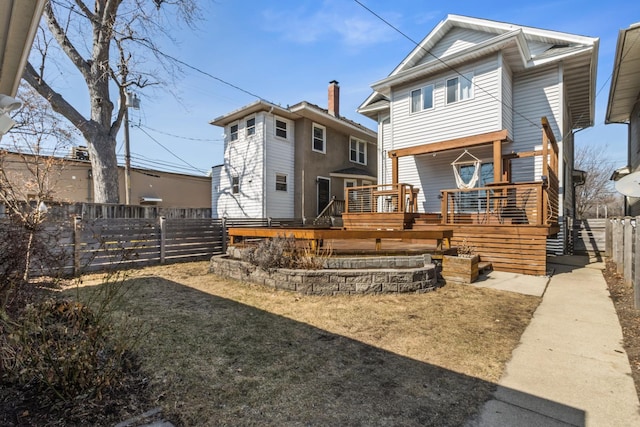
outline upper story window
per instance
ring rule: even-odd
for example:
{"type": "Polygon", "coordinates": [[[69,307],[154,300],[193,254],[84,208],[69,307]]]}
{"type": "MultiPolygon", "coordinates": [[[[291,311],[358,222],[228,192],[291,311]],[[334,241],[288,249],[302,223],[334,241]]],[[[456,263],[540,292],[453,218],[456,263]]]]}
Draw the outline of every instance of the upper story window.
{"type": "Polygon", "coordinates": [[[235,124],[230,126],[230,140],[233,141],[237,140],[238,138],[238,125],[237,123],[235,124]]]}
{"type": "Polygon", "coordinates": [[[275,187],[276,191],[287,191],[287,175],[278,173],[276,173],[276,178],[275,187]]]}
{"type": "Polygon", "coordinates": [[[280,120],[276,118],[275,121],[275,135],[278,137],[285,138],[286,140],[287,136],[287,122],[283,120],[280,120]]]}
{"type": "Polygon", "coordinates": [[[312,150],[317,152],[326,153],[326,128],[317,124],[313,124],[312,129],[312,150]]]}
{"type": "Polygon", "coordinates": [[[469,73],[446,80],[446,103],[448,104],[473,98],[473,73],[469,73]]]}
{"type": "Polygon", "coordinates": [[[235,194],[239,193],[239,177],[237,176],[232,176],[232,180],[231,184],[232,188],[232,194],[235,194]]]}
{"type": "Polygon", "coordinates": [[[255,117],[246,120],[245,128],[247,137],[248,136],[256,134],[255,133],[255,117]]]}
{"type": "Polygon", "coordinates": [[[422,88],[411,91],[411,112],[413,113],[434,108],[433,107],[433,101],[434,85],[427,85],[422,88]]]}
{"type": "Polygon", "coordinates": [[[366,146],[367,146],[366,142],[352,137],[350,140],[350,161],[356,163],[367,165],[367,153],[366,146]]]}

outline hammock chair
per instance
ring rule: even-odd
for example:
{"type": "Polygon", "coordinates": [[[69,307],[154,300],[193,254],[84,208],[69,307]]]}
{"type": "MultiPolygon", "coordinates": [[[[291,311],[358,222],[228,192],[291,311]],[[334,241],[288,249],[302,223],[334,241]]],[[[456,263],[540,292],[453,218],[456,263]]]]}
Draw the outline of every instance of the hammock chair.
{"type": "Polygon", "coordinates": [[[457,186],[460,189],[467,189],[474,188],[479,178],[480,170],[481,160],[474,156],[469,152],[465,149],[463,153],[451,163],[453,170],[457,186]],[[471,165],[472,163],[474,166],[474,170],[471,178],[469,182],[465,183],[460,175],[460,166],[471,165]],[[466,155],[470,156],[473,160],[460,160],[466,155]]]}

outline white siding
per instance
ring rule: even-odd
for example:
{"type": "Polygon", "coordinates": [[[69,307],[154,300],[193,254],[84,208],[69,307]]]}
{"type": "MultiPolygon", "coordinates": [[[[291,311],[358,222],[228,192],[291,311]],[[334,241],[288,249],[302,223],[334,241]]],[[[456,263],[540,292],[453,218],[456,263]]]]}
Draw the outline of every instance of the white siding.
{"type": "Polygon", "coordinates": [[[425,56],[420,62],[421,63],[429,62],[434,60],[434,56],[440,58],[454,54],[465,49],[476,45],[497,36],[495,34],[468,29],[458,28],[456,27],[449,31],[430,51],[431,55],[427,54],[425,56]]]}
{"type": "Polygon", "coordinates": [[[212,194],[212,218],[220,218],[218,211],[218,207],[220,183],[221,175],[223,169],[223,165],[219,165],[212,168],[212,172],[211,176],[212,180],[211,188],[212,194]]]}
{"type": "MultiPolygon", "coordinates": [[[[556,136],[560,135],[558,125],[561,121],[561,108],[560,104],[561,98],[561,89],[559,79],[559,73],[557,67],[553,67],[538,71],[514,76],[513,87],[514,111],[513,119],[514,123],[513,143],[508,145],[508,149],[517,152],[532,151],[536,145],[540,145],[542,141],[541,120],[543,116],[547,117],[556,136]]],[[[512,160],[512,180],[516,182],[521,181],[534,181],[534,165],[533,158],[512,160]]]]}
{"type": "Polygon", "coordinates": [[[512,71],[503,57],[502,66],[502,121],[503,129],[507,129],[510,138],[513,139],[513,84],[512,71]]]}
{"type": "MultiPolygon", "coordinates": [[[[629,160],[632,172],[639,171],[640,169],[640,104],[636,103],[635,107],[634,107],[630,117],[629,130],[629,144],[628,148],[629,154],[629,160]]],[[[626,214],[635,216],[640,215],[640,198],[628,197],[629,210],[626,214]]]]}
{"type": "Polygon", "coordinates": [[[393,144],[395,149],[478,134],[502,129],[502,121],[500,104],[498,100],[500,96],[499,89],[501,76],[496,55],[476,63],[471,66],[461,67],[457,70],[463,74],[474,72],[474,98],[450,104],[445,104],[445,83],[447,79],[460,76],[453,73],[442,74],[409,86],[405,86],[394,90],[392,94],[391,117],[393,129],[393,144]],[[434,108],[416,113],[410,113],[410,92],[427,84],[434,84],[434,108]]]}
{"type": "Polygon", "coordinates": [[[288,120],[277,116],[269,115],[260,115],[264,118],[266,137],[266,151],[265,155],[266,163],[266,177],[265,181],[266,185],[264,193],[266,200],[266,209],[265,216],[277,218],[294,218],[294,170],[295,130],[293,121],[288,120]],[[287,122],[287,139],[275,136],[275,119],[287,122]],[[276,173],[287,175],[287,191],[276,191],[276,173]]]}
{"type": "Polygon", "coordinates": [[[244,119],[239,122],[238,140],[230,141],[229,125],[225,129],[225,139],[224,164],[219,173],[219,183],[217,194],[213,193],[213,199],[218,199],[214,211],[218,217],[241,218],[239,217],[258,218],[264,217],[263,206],[263,136],[264,124],[262,115],[257,115],[256,120],[256,131],[254,135],[246,136],[244,119]],[[232,193],[232,176],[237,176],[239,180],[239,193],[232,193]]]}
{"type": "Polygon", "coordinates": [[[391,142],[392,129],[389,118],[385,118],[378,127],[379,137],[379,146],[378,151],[379,153],[377,177],[378,175],[378,183],[383,184],[388,184],[392,182],[392,171],[391,160],[388,156],[388,151],[392,149],[391,142]]]}

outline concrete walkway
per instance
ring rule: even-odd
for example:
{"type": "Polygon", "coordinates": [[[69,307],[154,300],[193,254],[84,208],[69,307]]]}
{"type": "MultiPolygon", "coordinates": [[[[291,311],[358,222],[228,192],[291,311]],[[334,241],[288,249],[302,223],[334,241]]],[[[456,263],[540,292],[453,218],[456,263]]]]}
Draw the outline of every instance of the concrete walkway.
{"type": "Polygon", "coordinates": [[[640,408],[627,356],[622,346],[621,328],[602,273],[603,263],[582,265],[569,259],[571,265],[552,265],[555,271],[546,287],[542,301],[514,352],[492,400],[486,403],[478,418],[469,422],[468,427],[526,426],[640,426],[640,408]]]}

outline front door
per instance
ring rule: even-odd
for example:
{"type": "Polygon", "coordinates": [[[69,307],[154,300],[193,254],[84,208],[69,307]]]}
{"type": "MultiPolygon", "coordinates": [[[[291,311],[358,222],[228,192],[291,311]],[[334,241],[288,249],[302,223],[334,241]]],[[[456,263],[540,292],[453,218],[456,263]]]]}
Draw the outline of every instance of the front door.
{"type": "Polygon", "coordinates": [[[318,216],[330,202],[330,180],[322,177],[317,177],[317,198],[318,216]]]}

